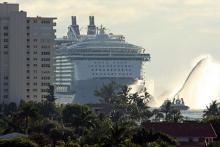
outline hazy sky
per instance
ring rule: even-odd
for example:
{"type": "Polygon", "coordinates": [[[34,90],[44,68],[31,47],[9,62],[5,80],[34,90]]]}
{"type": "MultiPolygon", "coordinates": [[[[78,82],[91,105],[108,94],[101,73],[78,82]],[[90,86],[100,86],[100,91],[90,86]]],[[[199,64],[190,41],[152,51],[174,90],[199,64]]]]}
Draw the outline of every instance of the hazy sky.
{"type": "Polygon", "coordinates": [[[129,42],[142,46],[147,49],[149,49],[152,59],[149,65],[149,75],[154,78],[156,87],[160,87],[159,89],[167,90],[178,82],[182,82],[191,68],[196,57],[206,54],[210,54],[216,60],[220,60],[220,0],[34,0],[8,0],[8,2],[19,3],[20,5],[20,10],[24,10],[28,12],[28,16],[42,16],[57,17],[57,37],[60,37],[66,34],[67,27],[70,23],[70,16],[73,15],[77,16],[77,21],[84,32],[88,22],[88,15],[94,15],[96,24],[98,25],[102,24],[107,27],[109,32],[123,34],[129,42]]]}

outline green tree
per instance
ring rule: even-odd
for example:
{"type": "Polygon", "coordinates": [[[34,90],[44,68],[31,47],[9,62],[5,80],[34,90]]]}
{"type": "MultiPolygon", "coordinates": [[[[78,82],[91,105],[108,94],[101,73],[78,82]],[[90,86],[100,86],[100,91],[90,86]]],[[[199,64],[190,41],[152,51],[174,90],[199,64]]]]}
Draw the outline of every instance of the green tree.
{"type": "Polygon", "coordinates": [[[75,136],[72,129],[62,128],[53,128],[55,129],[51,129],[49,133],[50,138],[53,140],[53,144],[56,144],[57,141],[62,141],[60,140],[64,141],[68,141],[68,139],[75,139],[75,136]]]}
{"type": "Polygon", "coordinates": [[[171,145],[175,145],[177,144],[176,140],[169,136],[165,134],[157,132],[148,131],[143,128],[138,128],[134,134],[132,140],[135,143],[140,145],[141,146],[148,146],[149,144],[149,147],[151,143],[154,143],[158,141],[167,143],[167,144],[171,145]]]}
{"type": "Polygon", "coordinates": [[[212,104],[211,102],[209,106],[206,106],[206,110],[203,111],[203,117],[215,116],[219,116],[220,114],[220,106],[218,105],[220,105],[215,99],[213,102],[212,100],[212,104]]]}
{"type": "Polygon", "coordinates": [[[111,83],[107,85],[104,85],[101,89],[96,91],[96,95],[100,97],[104,103],[110,104],[112,109],[110,115],[110,116],[113,121],[114,122],[122,120],[127,121],[132,120],[140,122],[148,120],[151,116],[152,115],[147,104],[148,103],[150,99],[150,94],[145,89],[142,94],[138,93],[131,94],[130,92],[131,88],[130,88],[126,85],[118,85],[114,83],[111,83]]]}
{"type": "Polygon", "coordinates": [[[164,119],[164,114],[158,109],[154,109],[152,113],[152,114],[154,117],[153,121],[159,122],[164,119]]]}
{"type": "Polygon", "coordinates": [[[55,100],[54,91],[54,86],[53,85],[49,85],[48,92],[48,96],[46,98],[47,101],[53,103],[54,103],[56,99],[55,100]]]}
{"type": "Polygon", "coordinates": [[[76,129],[77,133],[80,135],[82,135],[86,129],[87,128],[89,128],[94,127],[95,115],[90,109],[88,106],[84,105],[72,104],[68,104],[64,109],[62,114],[63,116],[64,123],[68,126],[69,126],[76,129]]]}
{"type": "Polygon", "coordinates": [[[118,87],[118,86],[115,82],[111,82],[111,83],[104,85],[100,89],[95,91],[95,95],[101,98],[100,101],[101,103],[110,104],[113,102],[116,95],[116,91],[118,87]]]}
{"type": "Polygon", "coordinates": [[[181,122],[183,119],[183,117],[179,109],[177,109],[173,107],[172,106],[171,104],[173,103],[169,100],[166,100],[162,106],[160,108],[160,113],[161,111],[164,115],[164,117],[165,121],[170,122],[181,122]]]}
{"type": "Polygon", "coordinates": [[[19,120],[24,121],[24,123],[25,133],[28,134],[29,126],[30,126],[30,122],[31,120],[39,118],[39,111],[36,106],[35,103],[31,102],[22,102],[20,105],[20,106],[17,113],[15,115],[14,119],[15,121],[19,121],[18,123],[20,124],[19,122],[21,121],[19,120]]]}
{"type": "Polygon", "coordinates": [[[181,110],[175,109],[173,108],[170,113],[171,117],[171,121],[174,122],[181,122],[183,119],[183,117],[180,111],[181,110]]]}
{"type": "Polygon", "coordinates": [[[172,102],[170,100],[166,100],[162,106],[161,105],[161,109],[160,107],[162,113],[164,113],[164,117],[165,121],[167,121],[171,120],[171,117],[170,112],[172,111],[172,107],[171,106],[172,102]]]}
{"type": "Polygon", "coordinates": [[[148,101],[149,103],[150,98],[150,94],[146,92],[145,91],[144,95],[140,95],[137,93],[131,94],[129,97],[129,111],[131,119],[136,120],[134,121],[139,121],[141,123],[144,121],[150,120],[149,119],[152,115],[151,111],[150,111],[148,106],[147,105],[148,101]]]}
{"type": "Polygon", "coordinates": [[[47,101],[42,101],[44,102],[41,102],[35,105],[39,108],[39,111],[40,115],[41,115],[52,120],[55,119],[55,120],[59,120],[61,118],[61,114],[59,113],[61,113],[58,108],[55,104],[55,103],[47,101]]]}
{"type": "Polygon", "coordinates": [[[8,104],[4,104],[3,107],[4,105],[4,114],[7,115],[11,115],[17,111],[17,107],[16,103],[12,102],[8,104]]]}
{"type": "Polygon", "coordinates": [[[131,133],[133,129],[130,123],[126,122],[115,122],[117,123],[113,123],[112,127],[110,129],[110,133],[106,136],[104,144],[104,146],[109,147],[116,147],[122,145],[125,141],[131,137],[131,133]]]}
{"type": "Polygon", "coordinates": [[[38,145],[29,139],[27,138],[15,138],[13,139],[0,139],[0,147],[38,147],[38,145]]]}
{"type": "Polygon", "coordinates": [[[212,116],[208,116],[204,118],[203,118],[202,122],[207,123],[211,123],[217,135],[218,139],[220,139],[220,116],[216,116],[210,115],[212,116]]]}
{"type": "Polygon", "coordinates": [[[111,132],[110,128],[111,128],[113,124],[110,118],[101,113],[102,114],[99,114],[95,121],[95,127],[91,129],[90,130],[86,135],[84,139],[84,142],[82,143],[92,145],[96,144],[103,145],[107,137],[108,137],[111,132]]]}

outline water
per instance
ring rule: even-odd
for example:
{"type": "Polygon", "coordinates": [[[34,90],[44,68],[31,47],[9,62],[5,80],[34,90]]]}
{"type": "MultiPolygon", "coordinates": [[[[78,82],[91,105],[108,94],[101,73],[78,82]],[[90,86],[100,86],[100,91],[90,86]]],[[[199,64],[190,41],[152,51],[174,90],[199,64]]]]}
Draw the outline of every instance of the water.
{"type": "Polygon", "coordinates": [[[203,115],[203,110],[188,110],[184,111],[181,111],[181,113],[184,117],[185,120],[201,120],[203,115]]]}
{"type": "Polygon", "coordinates": [[[204,64],[204,62],[209,58],[204,58],[200,60],[199,61],[192,69],[185,80],[182,86],[177,92],[174,96],[174,98],[185,88],[188,82],[189,80],[190,82],[190,79],[193,74],[200,66],[204,64]]]}
{"type": "MultiPolygon", "coordinates": [[[[167,98],[171,100],[176,97],[179,96],[184,99],[185,105],[190,107],[190,109],[204,109],[214,100],[219,100],[220,94],[220,65],[217,63],[213,61],[211,57],[207,57],[198,61],[189,73],[183,83],[178,90],[175,90],[175,92],[166,92],[162,95],[157,98],[155,98],[155,101],[151,104],[157,107],[159,107],[163,102],[167,98]]],[[[200,113],[186,112],[183,114],[187,116],[185,117],[190,117],[188,114],[192,115],[193,118],[201,116],[202,110],[200,113]]]]}

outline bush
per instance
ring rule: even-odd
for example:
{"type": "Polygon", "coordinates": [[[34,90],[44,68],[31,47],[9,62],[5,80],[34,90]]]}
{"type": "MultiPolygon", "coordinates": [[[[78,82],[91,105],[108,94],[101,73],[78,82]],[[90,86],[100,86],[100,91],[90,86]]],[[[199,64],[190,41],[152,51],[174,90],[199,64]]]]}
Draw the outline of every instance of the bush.
{"type": "Polygon", "coordinates": [[[13,139],[0,139],[0,147],[38,147],[38,145],[29,139],[27,138],[15,138],[13,139]]]}

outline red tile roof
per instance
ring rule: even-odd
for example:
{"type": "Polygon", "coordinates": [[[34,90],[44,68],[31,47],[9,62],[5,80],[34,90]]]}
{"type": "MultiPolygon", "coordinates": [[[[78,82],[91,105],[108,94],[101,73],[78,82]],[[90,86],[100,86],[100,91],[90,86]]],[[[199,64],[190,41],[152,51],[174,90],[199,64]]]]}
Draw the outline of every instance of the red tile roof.
{"type": "Polygon", "coordinates": [[[217,138],[217,136],[214,129],[213,128],[211,124],[199,123],[164,123],[166,122],[160,123],[151,123],[147,122],[143,124],[146,129],[151,130],[157,132],[163,132],[171,136],[176,137],[190,137],[209,138],[207,137],[217,138]]]}

